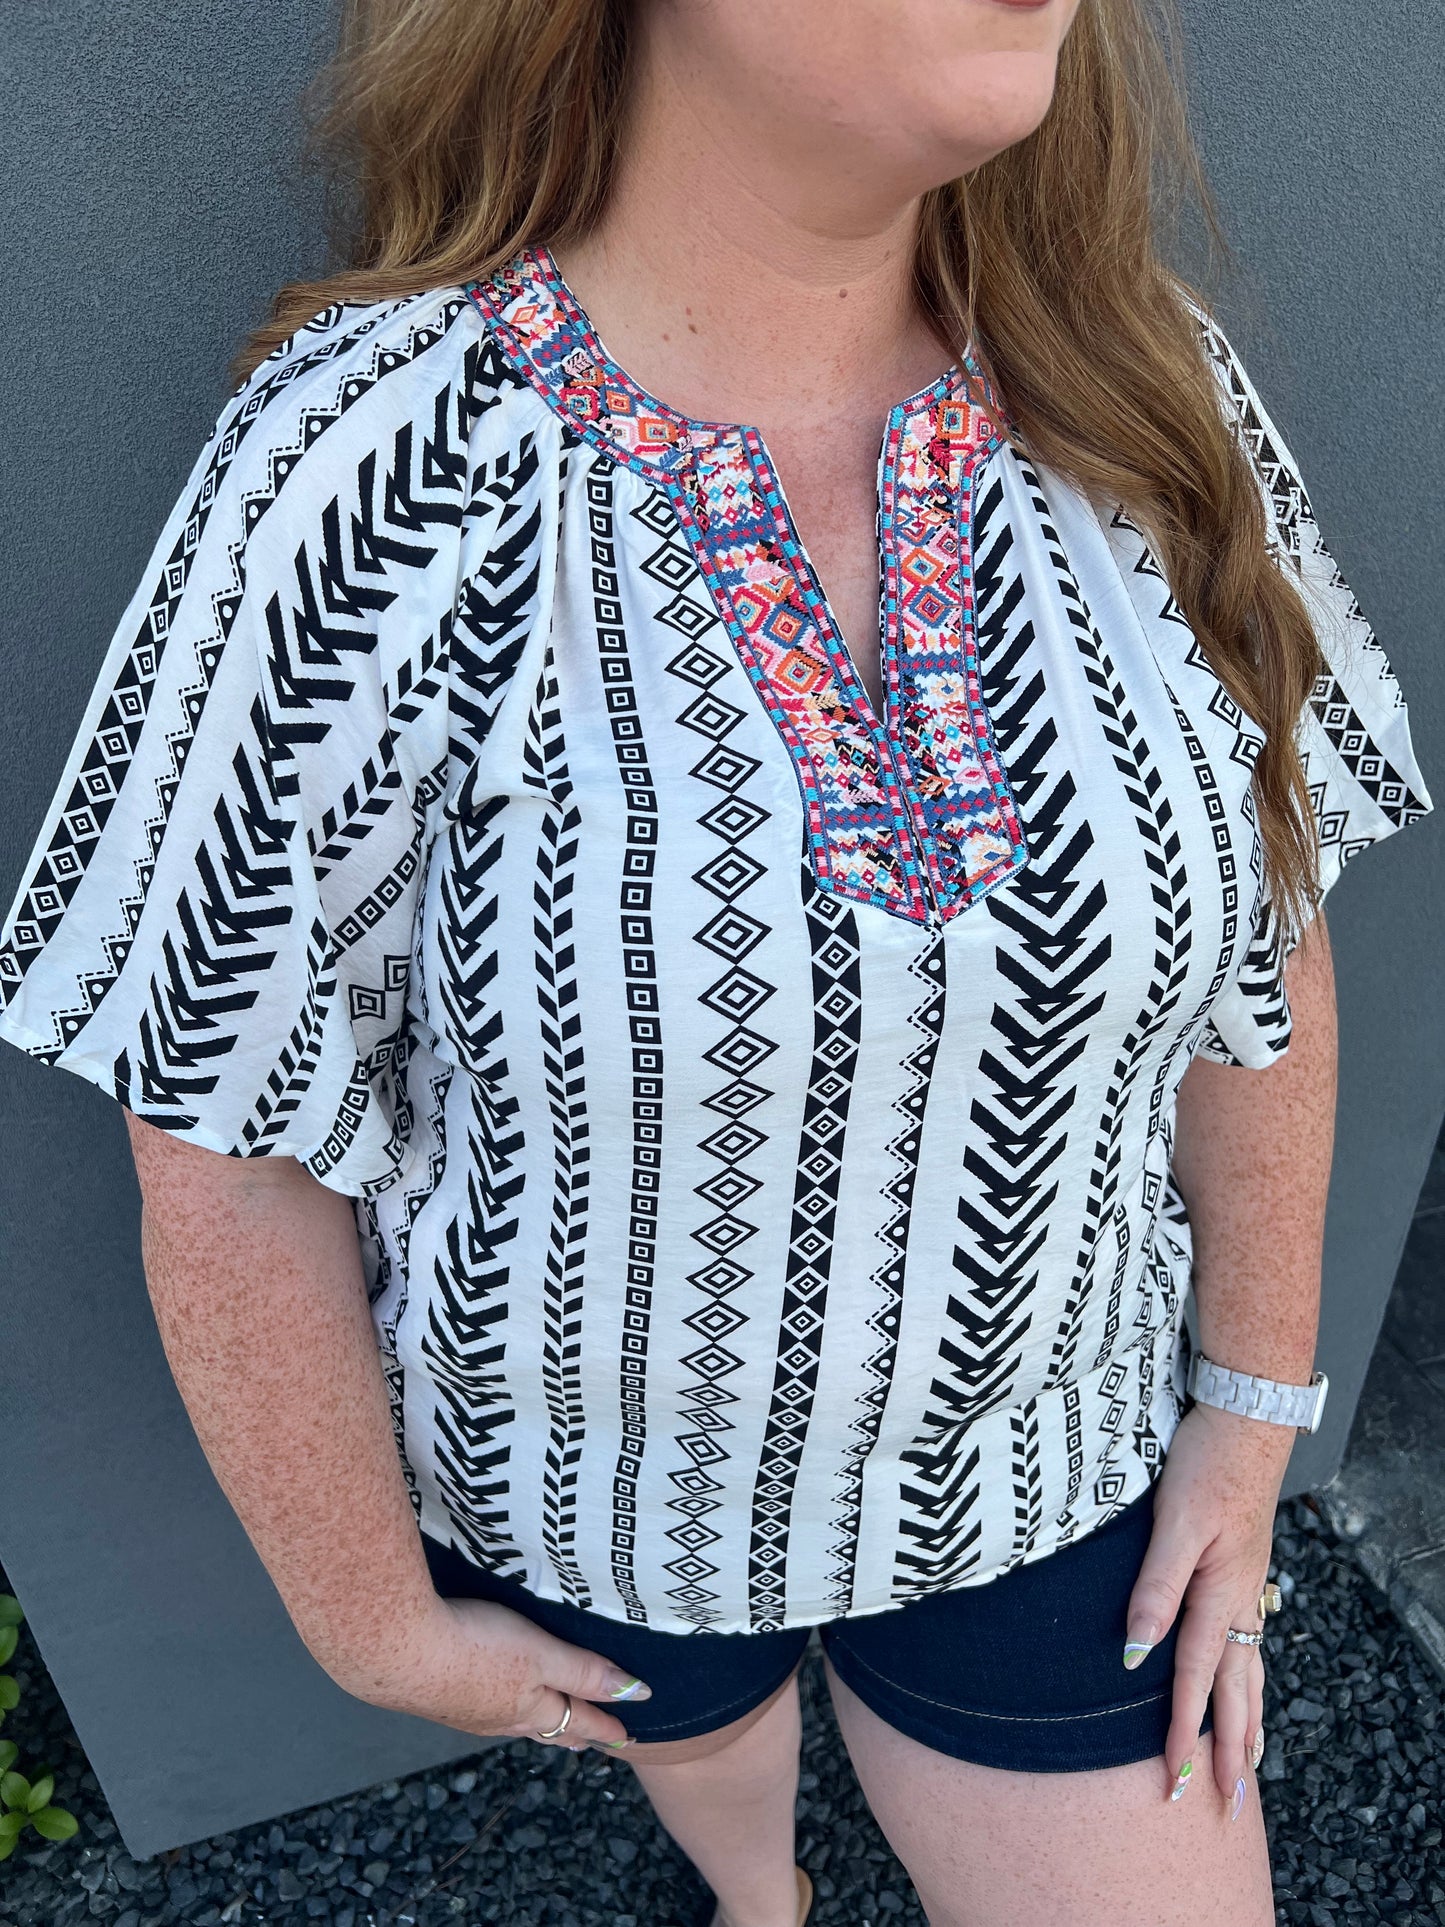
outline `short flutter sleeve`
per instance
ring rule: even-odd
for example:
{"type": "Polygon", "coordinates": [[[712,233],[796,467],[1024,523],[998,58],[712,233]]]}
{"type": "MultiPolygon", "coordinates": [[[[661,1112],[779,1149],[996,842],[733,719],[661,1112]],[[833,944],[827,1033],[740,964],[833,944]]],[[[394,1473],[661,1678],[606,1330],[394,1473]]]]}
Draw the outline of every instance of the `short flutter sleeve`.
{"type": "Polygon", "coordinates": [[[377,306],[340,306],[317,317],[257,369],[231,398],[194,466],[115,633],[0,942],[0,1037],[103,1088],[141,1119],[219,1154],[295,1156],[329,1187],[357,1197],[383,1190],[407,1174],[407,1148],[398,1135],[394,1056],[406,1009],[418,892],[447,764],[446,644],[459,581],[467,469],[469,302],[455,289],[377,306]]]}
{"type": "MultiPolygon", "coordinates": [[[[1270,552],[1303,591],[1327,666],[1310,692],[1296,728],[1320,844],[1320,904],[1352,856],[1429,813],[1433,806],[1414,753],[1406,703],[1386,655],[1324,542],[1294,458],[1217,320],[1191,302],[1219,383],[1223,405],[1252,463],[1263,496],[1270,552]]],[[[1235,976],[1215,1002],[1196,1048],[1214,1062],[1264,1069],[1288,1048],[1292,1028],[1283,968],[1303,932],[1282,929],[1261,879],[1254,903],[1248,944],[1235,976]]]]}

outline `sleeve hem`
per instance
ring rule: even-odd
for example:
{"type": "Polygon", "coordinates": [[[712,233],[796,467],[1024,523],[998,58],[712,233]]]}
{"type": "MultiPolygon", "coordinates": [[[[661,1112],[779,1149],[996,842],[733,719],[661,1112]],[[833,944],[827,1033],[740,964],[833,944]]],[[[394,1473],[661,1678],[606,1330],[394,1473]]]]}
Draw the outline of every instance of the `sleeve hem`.
{"type": "Polygon", "coordinates": [[[277,1161],[288,1158],[306,1167],[320,1185],[354,1199],[372,1196],[392,1187],[405,1173],[393,1164],[376,1177],[359,1177],[335,1163],[322,1173],[312,1168],[311,1160],[321,1154],[326,1144],[326,1135],[302,1150],[289,1150],[274,1143],[250,1149],[218,1133],[197,1118],[180,1129],[173,1120],[192,1115],[178,1106],[167,1110],[130,1103],[118,1096],[113,1078],[103,1064],[90,1055],[58,1053],[34,1031],[7,1014],[0,1016],[0,1037],[49,1068],[66,1071],[94,1087],[125,1112],[175,1138],[236,1162],[277,1161]]]}

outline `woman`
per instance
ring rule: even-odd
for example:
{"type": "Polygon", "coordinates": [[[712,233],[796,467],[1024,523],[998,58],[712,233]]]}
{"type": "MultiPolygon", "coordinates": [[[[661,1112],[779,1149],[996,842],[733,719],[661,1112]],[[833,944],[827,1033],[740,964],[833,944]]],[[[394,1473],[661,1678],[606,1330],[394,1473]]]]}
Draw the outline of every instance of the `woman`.
{"type": "Polygon", "coordinates": [[[1148,218],[1151,163],[1190,155],[1168,68],[1134,0],[974,0],[774,9],[761,0],[377,0],[352,12],[335,120],[359,164],[365,228],[347,273],[283,291],[120,626],[10,923],[0,971],[8,1039],[113,1091],[126,1108],[144,1197],[146,1269],[167,1354],[208,1456],[313,1655],[352,1693],[475,1733],[617,1749],[716,1894],[718,1927],[792,1927],[811,1891],[793,1862],[800,1656],[816,1624],[842,1732],[870,1803],[936,1927],[1044,1916],[1260,1927],[1274,1918],[1254,1770],[1262,1745],[1260,1631],[1276,1498],[1296,1429],[1318,1418],[1311,1376],[1334,1097],[1333,998],[1321,897],[1350,853],[1430,809],[1394,676],[1327,555],[1289,453],[1209,310],[1160,265],[1148,218]],[[1207,1378],[1186,1410],[1191,1279],[1207,1378]],[[1264,1404],[1228,1410],[1240,1373],[1269,1380],[1264,1404]]]}

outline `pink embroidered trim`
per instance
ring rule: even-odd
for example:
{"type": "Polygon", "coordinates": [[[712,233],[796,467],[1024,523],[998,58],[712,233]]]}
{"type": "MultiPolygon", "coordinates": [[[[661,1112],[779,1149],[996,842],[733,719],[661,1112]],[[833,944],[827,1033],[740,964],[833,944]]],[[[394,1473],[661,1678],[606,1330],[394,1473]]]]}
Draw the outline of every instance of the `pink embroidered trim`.
{"type": "Polygon", "coordinates": [[[929,905],[913,850],[907,797],[897,763],[868,715],[866,701],[850,701],[831,624],[804,568],[767,455],[756,431],[745,429],[697,438],[668,491],[747,671],[792,756],[802,792],[811,862],[822,886],[918,921],[927,920],[929,905]]]}
{"type": "Polygon", "coordinates": [[[936,894],[947,916],[977,900],[1022,866],[1027,854],[1018,811],[996,746],[981,687],[975,625],[971,543],[973,490],[978,472],[1000,440],[989,398],[966,389],[905,413],[895,409],[884,448],[880,523],[883,539],[884,657],[891,715],[899,719],[936,894]]]}
{"type": "Polygon", "coordinates": [[[1028,861],[1021,826],[983,703],[973,629],[972,570],[960,500],[1003,437],[993,396],[972,359],[891,412],[884,450],[879,522],[883,532],[885,713],[876,717],[794,530],[761,435],[749,426],[694,421],[654,400],[610,360],[545,248],[537,248],[467,290],[489,320],[499,349],[585,439],[666,489],[741,661],[792,758],[802,794],[811,863],[822,887],[916,922],[956,915],[1028,861]]]}

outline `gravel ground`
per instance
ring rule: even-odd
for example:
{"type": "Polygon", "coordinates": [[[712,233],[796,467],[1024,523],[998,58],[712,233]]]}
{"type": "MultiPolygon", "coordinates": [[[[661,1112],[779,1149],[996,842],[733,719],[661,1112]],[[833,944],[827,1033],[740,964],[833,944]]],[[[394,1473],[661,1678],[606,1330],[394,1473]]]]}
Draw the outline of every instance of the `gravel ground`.
{"type": "MultiPolygon", "coordinates": [[[[14,1665],[24,1696],[4,1731],[21,1745],[23,1768],[56,1772],[57,1798],[82,1820],[74,1841],[46,1847],[33,1836],[0,1871],[0,1927],[59,1927],[96,1917],[119,1927],[311,1927],[516,1927],[690,1927],[710,1912],[705,1886],[658,1824],[625,1763],[517,1742],[485,1749],[471,1760],[138,1863],[124,1852],[108,1809],[26,1633],[14,1665]]],[[[1308,1499],[1281,1507],[1271,1576],[1285,1575],[1287,1609],[1269,1622],[1265,1752],[1260,1776],[1275,1864],[1278,1922],[1333,1927],[1333,1923],[1391,1921],[1398,1927],[1445,1927],[1445,1851],[1442,1846],[1445,1721],[1440,1682],[1308,1499]]],[[[837,1734],[814,1650],[804,1669],[805,1742],[798,1816],[799,1858],[815,1879],[817,1927],[924,1927],[911,1887],[867,1811],[837,1734]]]]}

